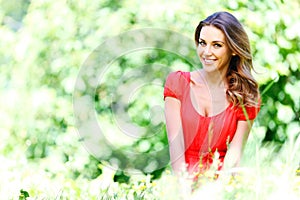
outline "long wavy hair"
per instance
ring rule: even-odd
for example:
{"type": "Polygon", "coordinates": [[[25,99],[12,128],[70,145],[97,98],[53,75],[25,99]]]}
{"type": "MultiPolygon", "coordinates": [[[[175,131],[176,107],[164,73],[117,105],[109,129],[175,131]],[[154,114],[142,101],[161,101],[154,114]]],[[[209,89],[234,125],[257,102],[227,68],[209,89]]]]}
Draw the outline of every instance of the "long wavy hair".
{"type": "Polygon", "coordinates": [[[201,21],[200,22],[195,31],[195,42],[198,47],[200,34],[202,27],[211,25],[219,29],[224,33],[226,42],[230,50],[237,55],[232,56],[226,75],[228,86],[226,94],[229,101],[236,105],[253,106],[257,106],[258,104],[259,95],[258,84],[252,76],[251,71],[253,69],[252,58],[249,40],[248,36],[240,22],[231,14],[227,12],[217,12],[207,17],[205,20],[201,21]]]}

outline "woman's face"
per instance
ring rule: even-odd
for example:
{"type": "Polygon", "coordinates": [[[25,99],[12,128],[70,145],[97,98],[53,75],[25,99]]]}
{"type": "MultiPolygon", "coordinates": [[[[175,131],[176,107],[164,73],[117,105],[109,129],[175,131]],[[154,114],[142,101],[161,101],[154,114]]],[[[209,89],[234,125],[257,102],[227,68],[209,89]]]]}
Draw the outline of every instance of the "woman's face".
{"type": "Polygon", "coordinates": [[[225,40],[225,36],[221,30],[213,26],[204,26],[201,30],[199,40],[199,44],[197,48],[197,52],[199,56],[204,69],[208,72],[220,71],[227,70],[232,54],[225,40]]]}

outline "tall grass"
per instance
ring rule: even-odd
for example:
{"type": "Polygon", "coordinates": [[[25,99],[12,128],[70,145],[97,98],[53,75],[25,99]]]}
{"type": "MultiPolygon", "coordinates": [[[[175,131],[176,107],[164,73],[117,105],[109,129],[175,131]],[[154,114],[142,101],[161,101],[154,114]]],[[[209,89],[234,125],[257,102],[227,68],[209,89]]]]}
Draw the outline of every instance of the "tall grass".
{"type": "MultiPolygon", "coordinates": [[[[290,136],[284,145],[280,148],[276,145],[272,143],[261,145],[259,134],[259,130],[253,130],[257,133],[251,135],[245,149],[243,159],[240,167],[224,173],[219,179],[214,179],[215,171],[212,169],[199,178],[199,182],[198,187],[193,187],[194,183],[185,173],[179,178],[174,176],[169,169],[165,171],[161,178],[157,180],[152,180],[150,175],[136,174],[132,174],[130,181],[128,184],[114,182],[113,177],[116,172],[104,164],[99,166],[104,173],[95,179],[89,180],[81,175],[76,179],[69,178],[65,169],[61,171],[57,170],[58,174],[55,176],[49,174],[45,168],[46,165],[34,163],[29,163],[25,160],[21,160],[13,162],[2,162],[0,185],[1,199],[85,199],[124,199],[133,200],[144,199],[175,200],[179,199],[186,200],[206,199],[215,200],[274,200],[278,199],[294,200],[298,200],[300,196],[300,172],[298,168],[300,159],[300,135],[290,136]],[[29,193],[29,197],[25,198],[20,193],[21,189],[29,193]]],[[[58,168],[58,164],[53,165],[49,159],[47,168],[58,168]]]]}

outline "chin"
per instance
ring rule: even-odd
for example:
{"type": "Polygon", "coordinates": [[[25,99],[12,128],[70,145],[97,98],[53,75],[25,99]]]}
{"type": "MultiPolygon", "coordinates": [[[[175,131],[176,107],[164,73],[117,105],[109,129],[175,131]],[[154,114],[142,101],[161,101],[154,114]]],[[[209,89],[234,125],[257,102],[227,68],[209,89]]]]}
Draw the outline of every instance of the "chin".
{"type": "Polygon", "coordinates": [[[203,65],[203,70],[207,72],[214,72],[219,70],[214,66],[207,66],[203,65]]]}

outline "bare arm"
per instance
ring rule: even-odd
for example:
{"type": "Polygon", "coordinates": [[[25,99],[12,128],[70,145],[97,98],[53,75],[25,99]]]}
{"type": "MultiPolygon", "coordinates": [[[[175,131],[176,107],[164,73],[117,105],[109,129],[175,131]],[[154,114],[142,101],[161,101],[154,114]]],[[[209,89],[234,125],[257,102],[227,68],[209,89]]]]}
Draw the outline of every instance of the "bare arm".
{"type": "Polygon", "coordinates": [[[251,121],[238,121],[237,128],[235,135],[233,139],[230,144],[229,148],[226,154],[224,161],[224,165],[222,170],[224,170],[225,171],[238,166],[240,162],[243,150],[247,141],[253,122],[253,120],[249,120],[251,121]]]}
{"type": "Polygon", "coordinates": [[[185,152],[183,135],[181,119],[180,110],[181,104],[179,100],[175,98],[170,97],[166,97],[165,102],[165,111],[166,125],[168,138],[170,154],[171,163],[174,173],[178,175],[184,168],[185,164],[185,157],[184,152],[185,152]]]}

